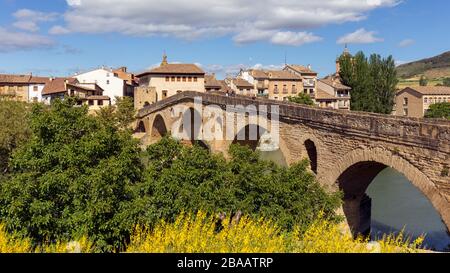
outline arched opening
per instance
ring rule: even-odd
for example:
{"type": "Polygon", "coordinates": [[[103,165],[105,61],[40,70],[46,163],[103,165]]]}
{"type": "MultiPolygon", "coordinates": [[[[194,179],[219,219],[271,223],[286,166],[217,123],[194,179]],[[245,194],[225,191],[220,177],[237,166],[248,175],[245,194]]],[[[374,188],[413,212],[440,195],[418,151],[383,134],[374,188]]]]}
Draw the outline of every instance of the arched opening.
{"type": "Polygon", "coordinates": [[[168,133],[167,128],[165,124],[164,120],[161,115],[158,114],[155,118],[153,122],[151,134],[151,138],[154,140],[159,139],[163,137],[168,133]]]}
{"type": "Polygon", "coordinates": [[[361,235],[367,236],[370,234],[372,238],[379,237],[384,233],[398,232],[405,228],[405,233],[414,237],[420,236],[423,232],[427,234],[425,243],[427,247],[442,251],[450,245],[450,237],[447,233],[447,229],[441,216],[443,211],[433,206],[428,196],[417,189],[417,182],[410,181],[405,175],[382,163],[375,161],[360,161],[350,166],[341,174],[337,180],[339,187],[344,192],[343,203],[343,210],[352,233],[356,236],[361,235]],[[377,211],[377,218],[373,217],[373,211],[377,211]],[[424,223],[424,216],[431,220],[424,223]],[[440,232],[435,231],[435,226],[439,226],[440,232]],[[393,221],[401,224],[394,226],[393,221]],[[430,215],[434,215],[434,219],[430,219],[430,215]]]}
{"type": "Polygon", "coordinates": [[[150,106],[150,104],[147,100],[144,104],[144,107],[146,107],[150,106]]]}
{"type": "Polygon", "coordinates": [[[136,127],[135,133],[144,133],[146,132],[145,125],[143,121],[140,121],[138,124],[137,129],[136,127]]]}
{"type": "Polygon", "coordinates": [[[316,174],[317,174],[317,150],[314,142],[309,139],[307,139],[304,143],[306,151],[307,151],[308,157],[310,161],[311,170],[316,174]]]}
{"type": "Polygon", "coordinates": [[[201,139],[202,127],[202,115],[198,111],[193,108],[190,108],[183,113],[182,123],[180,127],[180,132],[185,133],[183,134],[189,138],[182,141],[185,145],[197,145],[205,149],[209,149],[208,145],[201,139]]]}
{"type": "Polygon", "coordinates": [[[258,146],[260,143],[261,136],[267,131],[266,129],[259,126],[258,125],[250,124],[241,129],[235,137],[232,143],[235,144],[239,144],[243,146],[246,146],[255,151],[258,146]]]}

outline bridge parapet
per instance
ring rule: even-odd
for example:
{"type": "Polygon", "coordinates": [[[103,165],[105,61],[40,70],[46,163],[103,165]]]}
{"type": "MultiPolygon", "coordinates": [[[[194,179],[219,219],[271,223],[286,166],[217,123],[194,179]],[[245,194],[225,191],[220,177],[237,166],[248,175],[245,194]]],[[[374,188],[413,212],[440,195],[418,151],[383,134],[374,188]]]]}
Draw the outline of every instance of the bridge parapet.
{"type": "Polygon", "coordinates": [[[260,98],[252,98],[241,96],[229,96],[213,93],[203,93],[190,91],[186,91],[163,100],[139,110],[138,117],[141,119],[151,114],[167,107],[171,107],[184,102],[193,101],[195,97],[201,97],[203,105],[208,105],[212,104],[220,106],[224,109],[228,105],[241,105],[245,106],[252,105],[279,105],[279,114],[281,122],[293,123],[300,122],[307,123],[312,127],[321,128],[336,131],[345,134],[373,139],[382,140],[388,142],[423,147],[428,149],[437,150],[446,153],[450,153],[450,122],[444,120],[412,118],[389,115],[326,109],[286,102],[282,102],[260,98]]]}

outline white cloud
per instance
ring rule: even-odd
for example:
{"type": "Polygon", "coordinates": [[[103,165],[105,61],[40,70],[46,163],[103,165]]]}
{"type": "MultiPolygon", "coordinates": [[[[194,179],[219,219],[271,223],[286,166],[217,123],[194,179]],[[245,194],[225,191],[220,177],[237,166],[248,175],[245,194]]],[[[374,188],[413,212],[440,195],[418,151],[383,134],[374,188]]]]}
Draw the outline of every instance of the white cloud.
{"type": "Polygon", "coordinates": [[[109,0],[107,5],[104,0],[67,0],[69,8],[64,16],[66,25],[60,26],[71,32],[94,33],[116,32],[129,35],[148,36],[154,35],[173,36],[185,39],[193,39],[205,37],[231,35],[236,43],[246,43],[263,40],[278,44],[298,45],[318,40],[317,36],[306,31],[316,27],[333,24],[363,20],[369,11],[382,7],[391,6],[397,4],[399,0],[347,0],[343,1],[329,0],[316,1],[304,0],[284,0],[280,1],[270,0],[251,1],[247,0],[224,0],[220,1],[200,0],[185,1],[181,0],[109,0]]]}
{"type": "Polygon", "coordinates": [[[414,40],[410,39],[404,39],[406,40],[402,40],[398,45],[398,46],[403,48],[406,47],[413,45],[415,42],[414,40]]]}
{"type": "Polygon", "coordinates": [[[43,22],[53,21],[57,19],[59,15],[59,14],[54,12],[50,13],[46,13],[38,11],[36,11],[28,9],[21,9],[17,11],[13,14],[13,15],[16,19],[22,21],[43,22]]]}
{"type": "Polygon", "coordinates": [[[20,32],[15,32],[9,31],[1,27],[0,28],[0,37],[2,37],[0,40],[0,52],[7,52],[21,50],[27,50],[39,48],[48,48],[53,46],[54,42],[48,38],[44,36],[26,33],[20,32]]]}
{"type": "Polygon", "coordinates": [[[49,30],[49,34],[55,35],[59,35],[68,34],[71,32],[69,30],[61,26],[56,25],[58,26],[54,26],[49,30]]]}
{"type": "Polygon", "coordinates": [[[43,22],[48,22],[53,21],[57,19],[59,15],[58,13],[47,13],[26,9],[21,9],[17,11],[12,15],[18,20],[12,25],[19,29],[31,32],[37,32],[39,29],[38,23],[43,22]]]}
{"type": "Polygon", "coordinates": [[[19,29],[31,32],[37,32],[39,29],[39,27],[35,22],[31,21],[18,21],[14,23],[13,22],[13,26],[19,29]]]}
{"type": "Polygon", "coordinates": [[[380,42],[385,41],[381,38],[376,37],[376,32],[374,31],[367,31],[363,28],[361,28],[352,33],[350,33],[346,35],[339,38],[337,42],[339,44],[364,44],[380,42]]]}

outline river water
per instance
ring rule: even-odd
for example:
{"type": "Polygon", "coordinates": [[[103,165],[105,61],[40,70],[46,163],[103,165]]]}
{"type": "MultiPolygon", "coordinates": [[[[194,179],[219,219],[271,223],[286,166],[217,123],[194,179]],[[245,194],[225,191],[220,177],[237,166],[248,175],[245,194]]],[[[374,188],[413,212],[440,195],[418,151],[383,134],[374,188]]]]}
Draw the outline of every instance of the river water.
{"type": "MultiPolygon", "coordinates": [[[[414,238],[418,237],[422,234],[426,234],[424,245],[427,249],[431,249],[439,251],[450,251],[450,235],[447,230],[439,215],[430,202],[404,175],[391,168],[385,168],[374,180],[368,188],[367,193],[372,199],[372,234],[373,238],[380,237],[386,233],[398,232],[403,229],[405,234],[414,238]]],[[[279,150],[271,152],[260,152],[263,159],[272,161],[282,166],[287,166],[286,162],[281,152],[279,150]]]]}

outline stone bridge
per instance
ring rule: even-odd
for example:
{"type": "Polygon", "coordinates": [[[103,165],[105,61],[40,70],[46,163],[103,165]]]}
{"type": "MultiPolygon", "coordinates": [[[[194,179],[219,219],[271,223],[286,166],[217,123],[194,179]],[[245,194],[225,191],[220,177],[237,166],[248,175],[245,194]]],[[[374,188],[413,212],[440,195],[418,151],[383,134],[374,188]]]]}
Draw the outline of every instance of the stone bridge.
{"type": "MultiPolygon", "coordinates": [[[[446,225],[450,230],[450,122],[443,120],[430,120],[356,112],[329,110],[290,103],[244,97],[230,97],[219,94],[202,93],[186,91],[139,110],[136,132],[146,135],[142,138],[144,146],[156,142],[165,134],[170,132],[175,122],[180,121],[180,115],[174,113],[174,107],[182,105],[191,118],[198,114],[201,118],[202,124],[197,128],[191,128],[191,137],[197,132],[203,130],[203,126],[212,120],[215,126],[224,126],[225,122],[219,118],[200,114],[207,106],[216,105],[222,109],[229,105],[256,106],[258,110],[260,105],[279,106],[279,147],[289,165],[306,158],[310,160],[311,169],[316,175],[319,182],[328,189],[335,190],[341,189],[344,193],[344,202],[343,209],[349,225],[354,233],[367,233],[370,229],[370,218],[371,200],[365,193],[372,180],[386,167],[390,167],[400,172],[428,198],[440,215],[446,225]],[[202,99],[202,104],[195,109],[194,100],[197,96],[202,99]]],[[[247,113],[244,125],[236,131],[246,129],[247,141],[237,141],[237,137],[232,140],[214,140],[200,142],[214,152],[222,152],[226,155],[229,145],[234,142],[242,142],[256,148],[261,136],[260,132],[254,140],[248,138],[248,126],[258,126],[253,124],[254,120],[247,113]]],[[[272,123],[270,113],[267,119],[267,127],[272,123]]],[[[257,113],[261,116],[266,116],[261,112],[257,113]]]]}

